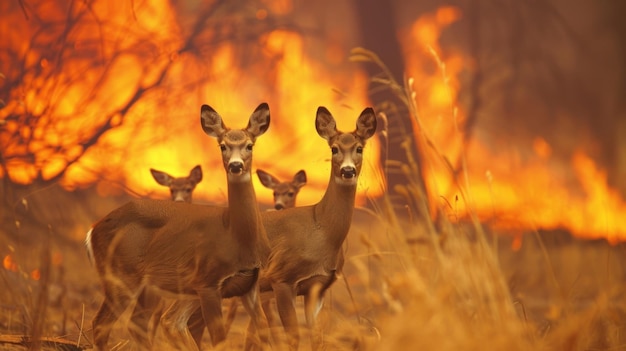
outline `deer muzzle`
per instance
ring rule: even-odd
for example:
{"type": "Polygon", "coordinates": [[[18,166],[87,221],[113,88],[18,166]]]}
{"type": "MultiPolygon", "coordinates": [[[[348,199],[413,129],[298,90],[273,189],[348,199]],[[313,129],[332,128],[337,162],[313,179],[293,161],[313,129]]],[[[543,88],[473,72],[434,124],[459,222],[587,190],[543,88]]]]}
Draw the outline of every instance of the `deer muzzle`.
{"type": "Polygon", "coordinates": [[[234,162],[229,163],[228,167],[229,173],[237,175],[243,173],[243,168],[244,166],[242,162],[236,161],[234,162]]]}
{"type": "Polygon", "coordinates": [[[357,174],[355,168],[351,166],[341,167],[341,175],[342,179],[350,179],[355,178],[357,174]]]}

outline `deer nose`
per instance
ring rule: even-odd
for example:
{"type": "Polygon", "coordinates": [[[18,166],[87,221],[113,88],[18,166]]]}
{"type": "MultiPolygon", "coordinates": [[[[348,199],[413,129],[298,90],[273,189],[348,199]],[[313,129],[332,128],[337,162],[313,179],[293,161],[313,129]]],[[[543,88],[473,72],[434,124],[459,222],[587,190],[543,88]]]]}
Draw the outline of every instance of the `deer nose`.
{"type": "Polygon", "coordinates": [[[341,177],[344,179],[350,179],[356,177],[356,170],[354,167],[349,166],[341,168],[341,177]]]}
{"type": "Polygon", "coordinates": [[[242,173],[243,169],[243,163],[241,162],[231,162],[233,163],[229,163],[229,172],[233,174],[238,174],[242,173]]]}
{"type": "Polygon", "coordinates": [[[276,204],[275,207],[276,210],[280,210],[284,209],[284,206],[281,204],[276,204]]]}

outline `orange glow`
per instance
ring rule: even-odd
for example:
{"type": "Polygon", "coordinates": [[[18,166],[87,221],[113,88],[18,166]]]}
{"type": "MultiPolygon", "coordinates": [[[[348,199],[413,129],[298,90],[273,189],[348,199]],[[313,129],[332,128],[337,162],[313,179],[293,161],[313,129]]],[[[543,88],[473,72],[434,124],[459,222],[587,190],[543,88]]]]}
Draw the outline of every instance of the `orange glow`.
{"type": "MultiPolygon", "coordinates": [[[[496,140],[497,146],[486,144],[474,133],[467,145],[463,145],[463,125],[465,118],[458,101],[459,76],[464,67],[471,66],[471,60],[455,50],[441,47],[438,42],[444,29],[460,18],[460,12],[454,8],[443,7],[433,13],[420,17],[407,32],[401,35],[409,74],[412,79],[422,130],[415,125],[416,138],[421,138],[420,131],[437,146],[437,151],[427,150],[426,155],[428,163],[424,174],[432,201],[455,215],[451,218],[465,218],[471,210],[482,220],[491,224],[495,229],[510,233],[538,229],[567,229],[576,236],[590,238],[605,238],[613,243],[626,240],[626,227],[622,224],[626,214],[626,203],[619,193],[608,186],[606,171],[598,168],[594,160],[582,151],[575,152],[569,164],[553,158],[552,146],[541,136],[536,136],[529,145],[513,145],[507,140],[496,140]],[[457,166],[463,157],[466,166],[455,180],[449,170],[447,161],[457,166]],[[441,202],[440,196],[448,200],[441,202]]],[[[522,243],[521,236],[515,233],[511,249],[520,250],[522,243]]]]}
{"type": "Polygon", "coordinates": [[[262,3],[263,3],[274,13],[281,15],[283,15],[287,14],[291,12],[293,8],[293,4],[292,0],[263,0],[262,3]]]}
{"type": "Polygon", "coordinates": [[[260,20],[262,20],[266,18],[268,14],[266,9],[260,9],[256,11],[256,18],[260,20]]]}
{"type": "MultiPolygon", "coordinates": [[[[283,179],[290,179],[298,169],[306,169],[308,182],[299,194],[298,205],[318,202],[329,180],[329,148],[314,128],[315,112],[320,105],[326,106],[336,118],[340,129],[354,131],[356,118],[364,108],[370,105],[363,87],[367,86],[367,76],[359,71],[333,71],[307,57],[300,33],[283,30],[271,31],[255,45],[260,47],[259,55],[243,71],[235,64],[238,51],[232,42],[220,41],[204,56],[179,50],[186,45],[177,12],[168,2],[153,0],[139,3],[114,4],[97,0],[88,11],[108,20],[102,23],[80,22],[72,32],[78,49],[98,43],[94,50],[95,59],[106,61],[106,65],[87,56],[63,57],[59,68],[51,59],[41,58],[33,49],[29,54],[42,68],[59,70],[44,77],[30,77],[15,91],[24,91],[21,99],[10,99],[7,106],[0,111],[0,120],[10,114],[42,115],[32,132],[48,143],[68,147],[63,158],[42,143],[32,143],[27,147],[35,156],[35,161],[9,163],[7,167],[12,181],[27,184],[38,176],[48,180],[66,166],[69,158],[79,156],[83,149],[72,146],[81,135],[88,134],[104,123],[106,114],[121,110],[133,97],[138,87],[149,87],[157,82],[164,66],[169,65],[168,73],[158,89],[150,90],[123,115],[112,116],[111,124],[118,127],[105,133],[96,144],[72,166],[60,181],[69,190],[94,184],[101,195],[108,196],[128,190],[141,196],[169,198],[167,189],[155,183],[148,168],[156,168],[178,176],[185,176],[196,163],[203,167],[203,179],[194,192],[194,201],[225,203],[226,179],[215,140],[205,135],[199,125],[200,105],[209,104],[222,115],[228,127],[243,128],[255,107],[262,102],[269,102],[272,119],[269,131],[256,142],[254,168],[263,168],[283,179]],[[181,88],[195,83],[193,90],[181,88]]],[[[357,202],[362,204],[366,196],[381,196],[378,141],[373,138],[367,146],[357,202]]],[[[264,1],[265,8],[254,9],[249,20],[265,21],[269,14],[286,14],[293,10],[292,0],[264,1]]],[[[272,203],[272,194],[254,177],[258,200],[267,204],[272,203]]],[[[16,7],[17,11],[8,15],[18,28],[36,24],[23,20],[23,13],[16,7]]],[[[31,11],[49,11],[52,18],[62,18],[63,12],[52,5],[43,5],[31,11]]],[[[32,131],[8,120],[6,131],[17,130],[24,134],[32,131]]],[[[75,12],[86,11],[84,2],[75,5],[75,12]]],[[[27,42],[16,35],[15,46],[27,42]]],[[[37,31],[29,27],[24,35],[29,36],[37,31]]],[[[13,151],[25,146],[15,145],[13,151]]],[[[334,57],[340,56],[335,48],[334,57]]]]}
{"type": "Polygon", "coordinates": [[[523,237],[520,235],[515,235],[511,244],[511,249],[514,251],[519,251],[522,247],[523,241],[523,237]]]}
{"type": "Polygon", "coordinates": [[[552,152],[552,150],[549,144],[544,139],[540,137],[536,137],[533,142],[533,149],[537,156],[538,156],[543,159],[545,159],[549,158],[552,152]]]}
{"type": "Polygon", "coordinates": [[[54,266],[58,266],[62,265],[63,261],[63,254],[59,252],[55,252],[52,256],[52,263],[54,266]]]}
{"type": "MultiPolygon", "coordinates": [[[[329,151],[325,141],[317,135],[314,125],[316,107],[324,105],[335,115],[340,130],[354,130],[355,120],[364,107],[371,105],[366,92],[370,79],[361,71],[329,68],[308,56],[302,34],[287,30],[273,30],[254,43],[255,55],[243,69],[236,64],[240,52],[237,43],[221,40],[211,45],[209,54],[185,49],[188,28],[168,1],[152,0],[139,2],[112,2],[74,3],[73,12],[96,13],[107,21],[95,23],[92,16],[83,16],[71,33],[74,47],[81,55],[45,57],[27,39],[41,32],[34,21],[26,21],[19,5],[0,22],[0,28],[7,36],[0,45],[9,45],[24,56],[24,64],[37,67],[36,73],[25,75],[0,112],[0,144],[5,145],[12,134],[39,140],[28,144],[10,144],[11,152],[31,152],[34,160],[8,162],[0,174],[25,185],[37,178],[50,179],[84,151],[75,142],[100,127],[108,117],[115,128],[107,132],[67,172],[60,182],[68,190],[94,185],[102,197],[127,191],[145,197],[168,198],[168,189],[155,183],[148,168],[156,168],[181,177],[197,164],[202,165],[204,178],[193,193],[195,202],[226,202],[226,180],[216,141],[203,133],[199,125],[200,105],[209,104],[221,114],[228,127],[244,127],[253,109],[262,101],[270,104],[272,126],[257,142],[253,167],[265,169],[285,181],[301,168],[307,171],[308,183],[299,194],[298,206],[318,202],[329,180],[329,151]],[[24,122],[7,116],[38,116],[34,129],[25,128],[24,122]],[[145,94],[126,111],[138,88],[145,89],[145,94]],[[48,144],[68,149],[61,158],[48,144]]],[[[399,34],[408,76],[412,79],[421,130],[412,118],[415,139],[428,138],[437,149],[426,149],[424,173],[432,206],[442,206],[455,214],[449,218],[466,218],[470,210],[500,231],[564,228],[581,237],[604,237],[613,242],[626,239],[626,228],[621,227],[620,218],[626,218],[626,202],[608,185],[606,173],[582,150],[574,154],[571,160],[557,162],[550,139],[536,134],[527,145],[513,145],[507,140],[485,140],[476,132],[466,142],[463,134],[466,117],[459,101],[462,74],[473,62],[463,52],[439,45],[443,31],[463,16],[458,8],[446,6],[424,15],[399,34]],[[466,165],[454,179],[448,165],[466,165]]],[[[377,138],[372,138],[366,149],[357,202],[362,204],[367,196],[382,196],[383,177],[379,162],[380,148],[377,138]]],[[[264,7],[248,9],[246,21],[266,21],[270,15],[288,15],[294,7],[292,0],[262,1],[264,7]]],[[[55,2],[42,2],[29,9],[61,23],[68,10],[57,8],[55,2]]],[[[338,39],[317,53],[335,64],[345,59],[346,49],[338,39]]],[[[259,201],[270,204],[272,193],[253,176],[259,201]]],[[[19,269],[10,254],[2,260],[6,270],[19,269]]],[[[514,241],[513,249],[523,243],[514,241]]]]}
{"type": "Polygon", "coordinates": [[[6,270],[14,272],[17,272],[18,270],[18,265],[16,261],[14,259],[12,254],[9,254],[5,256],[3,260],[3,266],[6,270]]]}
{"type": "Polygon", "coordinates": [[[31,279],[35,280],[36,281],[40,280],[41,276],[41,273],[39,269],[34,269],[31,273],[30,275],[31,279]]]}

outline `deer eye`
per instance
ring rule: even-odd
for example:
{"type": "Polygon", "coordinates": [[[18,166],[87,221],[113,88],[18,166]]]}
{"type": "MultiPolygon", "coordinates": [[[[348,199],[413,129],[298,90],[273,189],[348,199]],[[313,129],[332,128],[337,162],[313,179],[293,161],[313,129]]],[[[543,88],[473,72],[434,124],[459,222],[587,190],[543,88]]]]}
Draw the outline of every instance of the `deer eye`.
{"type": "Polygon", "coordinates": [[[294,192],[289,192],[288,195],[289,197],[293,197],[294,196],[294,192]]]}
{"type": "Polygon", "coordinates": [[[248,144],[246,147],[246,148],[248,151],[252,151],[253,149],[253,144],[248,144]]]}
{"type": "Polygon", "coordinates": [[[332,154],[334,155],[338,154],[339,151],[338,148],[333,146],[331,149],[332,154]]]}
{"type": "Polygon", "coordinates": [[[219,146],[221,151],[224,152],[222,151],[226,151],[226,146],[224,144],[220,144],[219,146]]]}
{"type": "Polygon", "coordinates": [[[356,150],[357,154],[362,154],[363,152],[363,148],[362,146],[358,146],[356,150]]]}

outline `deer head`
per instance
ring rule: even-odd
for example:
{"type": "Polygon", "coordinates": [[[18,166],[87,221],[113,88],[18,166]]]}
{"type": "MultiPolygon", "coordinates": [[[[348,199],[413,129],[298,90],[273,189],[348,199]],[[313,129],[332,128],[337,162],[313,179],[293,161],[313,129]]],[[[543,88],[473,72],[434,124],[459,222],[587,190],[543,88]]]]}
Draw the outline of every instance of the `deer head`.
{"type": "Polygon", "coordinates": [[[200,165],[196,165],[190,172],[188,176],[184,177],[174,177],[165,172],[150,168],[151,174],[158,184],[168,187],[170,190],[171,200],[176,201],[181,201],[191,203],[192,201],[192,193],[196,186],[202,179],[202,171],[200,165]]]}
{"type": "Polygon", "coordinates": [[[262,184],[266,187],[273,190],[274,204],[274,208],[278,210],[295,207],[296,198],[301,188],[306,184],[307,180],[305,171],[301,170],[296,173],[291,181],[282,182],[277,178],[269,173],[258,168],[257,174],[262,184]]]}

